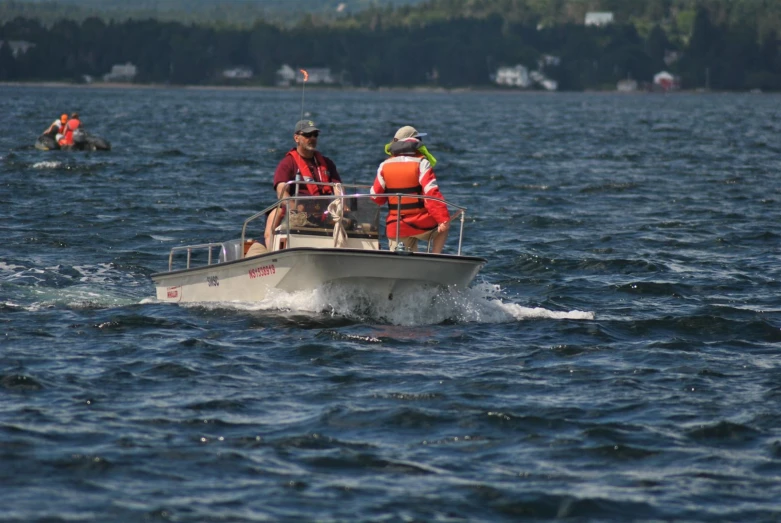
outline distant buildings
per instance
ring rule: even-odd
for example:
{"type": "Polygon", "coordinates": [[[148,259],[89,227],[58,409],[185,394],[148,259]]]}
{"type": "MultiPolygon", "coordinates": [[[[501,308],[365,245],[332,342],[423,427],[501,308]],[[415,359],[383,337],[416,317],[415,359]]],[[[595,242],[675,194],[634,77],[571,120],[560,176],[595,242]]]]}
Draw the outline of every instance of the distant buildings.
{"type": "Polygon", "coordinates": [[[302,74],[296,72],[288,65],[284,63],[276,72],[276,85],[283,87],[287,87],[291,86],[294,81],[297,74],[302,74]]]}
{"type": "Polygon", "coordinates": [[[127,63],[114,65],[109,73],[103,75],[103,82],[132,82],[137,74],[137,67],[128,61],[127,63]]]}
{"type": "Polygon", "coordinates": [[[526,89],[537,87],[550,91],[556,91],[558,87],[557,82],[549,78],[541,71],[546,65],[551,66],[556,66],[560,64],[560,58],[549,55],[544,55],[539,61],[540,70],[530,71],[525,66],[521,65],[499,67],[496,72],[491,78],[497,85],[509,87],[515,87],[526,89]]]}
{"type": "Polygon", "coordinates": [[[222,75],[223,78],[231,80],[242,80],[251,79],[253,76],[253,70],[248,67],[241,66],[223,70],[222,75]]]}
{"type": "Polygon", "coordinates": [[[662,71],[653,76],[652,82],[642,82],[642,85],[632,78],[628,78],[618,81],[615,89],[620,92],[634,92],[640,90],[646,91],[665,92],[680,90],[680,78],[666,71],[662,71]]]}
{"type": "Polygon", "coordinates": [[[680,79],[677,77],[666,71],[661,71],[654,76],[653,81],[653,85],[655,89],[667,92],[668,91],[680,89],[680,79]]]}
{"type": "Polygon", "coordinates": [[[517,66],[505,67],[499,67],[496,72],[494,79],[495,83],[502,86],[528,88],[532,86],[532,81],[529,75],[528,69],[522,65],[515,65],[517,66]]]}
{"type": "Polygon", "coordinates": [[[587,12],[584,21],[584,25],[589,26],[603,26],[608,25],[613,23],[614,19],[612,12],[587,12]]]}

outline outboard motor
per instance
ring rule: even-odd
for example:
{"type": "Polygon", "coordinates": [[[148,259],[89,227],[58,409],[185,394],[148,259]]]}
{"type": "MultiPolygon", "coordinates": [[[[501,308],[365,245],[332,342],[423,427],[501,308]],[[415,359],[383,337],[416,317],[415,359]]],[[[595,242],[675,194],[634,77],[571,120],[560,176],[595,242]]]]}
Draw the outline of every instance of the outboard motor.
{"type": "Polygon", "coordinates": [[[83,129],[79,128],[73,132],[73,142],[75,146],[85,146],[88,140],[87,133],[83,129]]]}

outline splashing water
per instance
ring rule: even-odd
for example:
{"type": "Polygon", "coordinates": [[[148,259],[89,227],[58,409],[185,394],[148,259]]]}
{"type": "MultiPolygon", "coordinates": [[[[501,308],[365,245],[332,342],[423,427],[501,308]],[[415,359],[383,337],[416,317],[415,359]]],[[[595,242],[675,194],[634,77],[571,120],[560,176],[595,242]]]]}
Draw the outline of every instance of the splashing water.
{"type": "Polygon", "coordinates": [[[42,162],[37,162],[31,166],[35,169],[55,169],[61,166],[63,162],[55,161],[40,161],[42,162]]]}
{"type": "Polygon", "coordinates": [[[437,287],[419,287],[396,290],[390,299],[386,293],[376,292],[356,284],[333,283],[312,290],[291,292],[275,289],[263,300],[257,303],[239,302],[212,304],[193,304],[188,306],[215,308],[230,308],[242,310],[285,311],[314,314],[328,314],[334,317],[342,317],[356,322],[379,323],[408,326],[441,324],[446,322],[459,323],[504,323],[537,318],[593,320],[595,316],[593,312],[579,311],[554,311],[542,308],[529,308],[513,303],[506,303],[497,297],[502,292],[498,285],[482,284],[466,289],[444,289],[437,287]]]}

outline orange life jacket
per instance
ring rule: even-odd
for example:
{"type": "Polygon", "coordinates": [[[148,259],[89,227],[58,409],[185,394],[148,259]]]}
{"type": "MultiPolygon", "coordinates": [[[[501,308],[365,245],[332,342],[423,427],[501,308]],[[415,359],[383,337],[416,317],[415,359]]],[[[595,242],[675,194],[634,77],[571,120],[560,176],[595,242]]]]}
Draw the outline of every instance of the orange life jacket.
{"type": "MultiPolygon", "coordinates": [[[[386,161],[383,166],[382,171],[386,183],[385,189],[386,193],[397,193],[423,195],[423,189],[420,184],[419,179],[420,162],[423,156],[412,157],[399,157],[409,159],[405,161],[386,161]]],[[[389,214],[395,217],[399,209],[402,216],[406,216],[420,213],[424,207],[424,202],[422,198],[389,196],[388,200],[389,214]]]]}
{"type": "Polygon", "coordinates": [[[71,145],[74,143],[73,138],[73,133],[80,125],[80,121],[75,118],[70,118],[67,122],[63,131],[62,130],[63,136],[58,143],[61,145],[71,145]]]}
{"type": "MultiPolygon", "coordinates": [[[[437,222],[425,207],[424,198],[388,196],[388,203],[389,211],[386,222],[386,233],[389,238],[396,238],[397,222],[399,218],[399,209],[401,216],[399,227],[399,236],[403,238],[416,235],[433,228],[437,227],[437,222]]],[[[384,162],[382,172],[385,182],[385,192],[418,195],[423,195],[423,188],[419,183],[420,169],[420,162],[424,157],[420,155],[413,156],[395,157],[384,162]],[[396,158],[406,158],[406,160],[396,160],[396,158]]]]}
{"type": "Polygon", "coordinates": [[[325,158],[317,151],[314,153],[316,168],[316,172],[312,173],[309,165],[301,156],[296,149],[292,149],[287,154],[293,157],[304,181],[308,182],[307,187],[309,194],[314,196],[321,195],[333,195],[332,186],[318,185],[309,182],[317,182],[330,183],[331,179],[327,169],[325,158]]]}

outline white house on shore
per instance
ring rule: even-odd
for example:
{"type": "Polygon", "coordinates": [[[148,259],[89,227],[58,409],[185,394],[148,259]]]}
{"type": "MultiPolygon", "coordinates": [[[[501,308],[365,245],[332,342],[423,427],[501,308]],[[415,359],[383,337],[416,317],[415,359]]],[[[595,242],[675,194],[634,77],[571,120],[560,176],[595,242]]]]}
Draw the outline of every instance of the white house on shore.
{"type": "Polygon", "coordinates": [[[291,86],[294,81],[297,74],[302,74],[296,72],[293,68],[286,64],[283,64],[276,72],[276,85],[283,87],[287,87],[291,86]]]}
{"type": "Polygon", "coordinates": [[[253,77],[253,71],[251,68],[243,66],[239,66],[232,68],[223,70],[222,74],[223,78],[231,80],[244,80],[249,79],[253,77]]]}
{"type": "Polygon", "coordinates": [[[587,12],[584,21],[584,25],[589,26],[599,26],[599,27],[607,25],[612,24],[614,20],[613,12],[587,12]]]}
{"type": "Polygon", "coordinates": [[[527,88],[532,86],[532,80],[530,77],[528,69],[524,66],[519,64],[520,65],[499,67],[494,77],[494,80],[496,84],[505,86],[527,88]]]}
{"type": "Polygon", "coordinates": [[[114,65],[109,73],[103,75],[103,80],[106,82],[132,82],[137,74],[137,67],[128,61],[127,63],[114,65]]]}
{"type": "Polygon", "coordinates": [[[499,67],[494,75],[491,75],[491,80],[498,85],[526,89],[537,86],[549,91],[556,91],[558,88],[558,82],[549,78],[541,71],[531,71],[523,65],[518,64],[514,66],[509,66],[499,67]]]}

